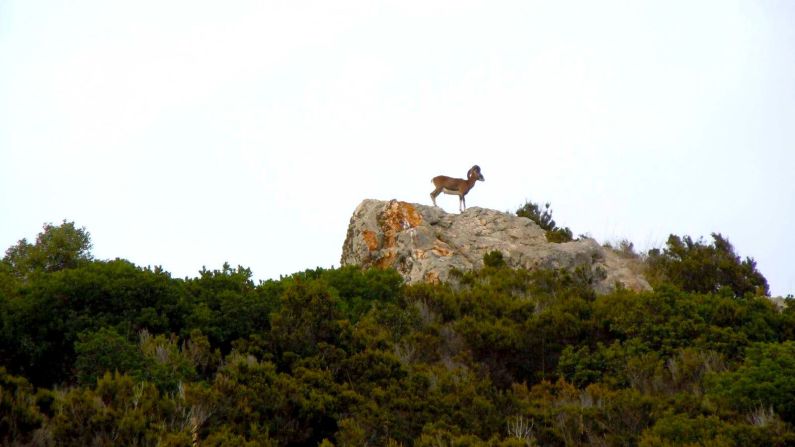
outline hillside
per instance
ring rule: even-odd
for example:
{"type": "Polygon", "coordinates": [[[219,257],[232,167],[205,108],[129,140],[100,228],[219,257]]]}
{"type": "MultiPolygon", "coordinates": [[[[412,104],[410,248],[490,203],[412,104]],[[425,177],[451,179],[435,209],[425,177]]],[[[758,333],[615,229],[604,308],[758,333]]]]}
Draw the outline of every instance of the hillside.
{"type": "MultiPolygon", "coordinates": [[[[73,446],[445,446],[712,445],[716,446],[791,445],[795,441],[795,305],[790,299],[777,306],[766,296],[766,283],[751,259],[741,260],[724,237],[713,234],[713,243],[672,236],[665,248],[640,257],[653,289],[598,289],[601,279],[580,266],[538,264],[531,269],[511,267],[513,251],[468,252],[473,269],[452,270],[432,281],[406,281],[407,261],[395,269],[349,265],[336,269],[315,269],[255,284],[245,267],[204,270],[196,277],[179,279],[158,268],[142,268],[122,259],[94,260],[88,231],[68,222],[46,226],[33,243],[23,240],[8,249],[0,264],[0,445],[73,446]]],[[[400,259],[400,242],[422,226],[415,218],[393,236],[376,236],[372,259],[400,259]]],[[[492,211],[471,209],[462,218],[486,219],[492,211]]],[[[439,214],[437,226],[445,227],[448,217],[439,214]]],[[[422,207],[417,212],[424,221],[432,220],[422,207]]],[[[448,230],[463,224],[451,217],[448,230]]]]}

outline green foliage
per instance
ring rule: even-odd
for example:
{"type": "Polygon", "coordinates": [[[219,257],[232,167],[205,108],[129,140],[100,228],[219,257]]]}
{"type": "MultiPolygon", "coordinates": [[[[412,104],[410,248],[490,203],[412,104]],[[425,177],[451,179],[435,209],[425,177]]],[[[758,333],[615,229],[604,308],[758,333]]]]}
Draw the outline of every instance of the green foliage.
{"type": "Polygon", "coordinates": [[[638,294],[624,291],[600,297],[594,303],[595,316],[602,326],[604,333],[622,340],[630,338],[636,339],[652,350],[667,356],[684,347],[691,346],[720,353],[732,358],[741,355],[744,347],[755,341],[776,341],[779,336],[778,331],[786,319],[766,297],[750,297],[744,300],[737,300],[729,296],[722,295],[685,293],[668,288],[662,288],[658,291],[638,294]]]}
{"type": "Polygon", "coordinates": [[[749,412],[758,407],[766,408],[770,407],[785,421],[791,423],[795,422],[795,342],[787,341],[782,343],[758,343],[747,348],[742,364],[735,370],[712,375],[710,379],[709,391],[714,398],[726,404],[738,412],[749,412]]]}
{"type": "Polygon", "coordinates": [[[302,356],[317,354],[318,344],[322,342],[332,344],[336,341],[341,328],[338,320],[340,316],[337,305],[338,299],[335,292],[319,280],[307,281],[297,279],[288,283],[280,299],[278,310],[270,314],[271,326],[270,337],[272,341],[273,350],[279,354],[290,353],[302,356]]]}
{"type": "Polygon", "coordinates": [[[79,334],[97,331],[104,327],[114,327],[119,334],[128,337],[145,328],[158,332],[180,327],[184,316],[179,306],[181,284],[162,271],[138,268],[125,260],[92,261],[78,267],[38,275],[25,286],[17,289],[17,297],[3,303],[6,311],[1,317],[4,329],[0,334],[0,354],[9,361],[8,368],[15,373],[23,373],[37,385],[48,385],[69,379],[75,359],[75,347],[79,334]]]}
{"type": "Polygon", "coordinates": [[[573,232],[567,227],[558,227],[552,217],[552,211],[550,208],[550,203],[545,203],[543,210],[538,204],[528,201],[515,212],[517,216],[529,218],[547,232],[546,233],[547,241],[558,243],[573,241],[573,232]]]}
{"type": "Polygon", "coordinates": [[[97,331],[80,334],[75,344],[76,359],[75,364],[76,373],[78,382],[83,385],[93,386],[97,379],[109,371],[127,373],[138,371],[142,366],[144,359],[136,344],[129,341],[112,328],[104,327],[97,331]]]}
{"type": "Polygon", "coordinates": [[[141,377],[155,385],[160,390],[164,392],[173,392],[177,390],[181,383],[188,382],[196,379],[196,370],[191,358],[179,348],[177,338],[173,336],[166,336],[162,334],[153,336],[144,330],[140,335],[140,351],[144,358],[144,365],[142,370],[136,372],[136,377],[141,377]]]}
{"type": "Polygon", "coordinates": [[[251,270],[240,266],[233,270],[226,262],[220,270],[212,270],[202,269],[198,278],[185,281],[185,294],[182,302],[188,309],[185,327],[201,331],[214,343],[220,345],[225,351],[229,349],[233,341],[252,333],[267,331],[269,326],[268,315],[274,307],[278,292],[267,287],[256,288],[251,279],[251,270]]]}
{"type": "Polygon", "coordinates": [[[192,434],[205,422],[201,419],[208,413],[190,395],[190,390],[175,394],[161,395],[154,386],[145,382],[137,382],[127,375],[106,373],[92,388],[83,387],[67,389],[56,401],[53,415],[46,424],[46,431],[50,438],[48,445],[67,446],[78,446],[93,445],[104,446],[127,445],[153,446],[160,445],[185,446],[191,445],[192,434]]]}
{"type": "Polygon", "coordinates": [[[506,266],[506,263],[504,259],[503,255],[500,251],[494,250],[484,255],[483,260],[485,266],[493,268],[501,268],[506,266]]]}
{"type": "Polygon", "coordinates": [[[693,241],[689,236],[680,237],[673,234],[669,236],[666,246],[662,251],[655,249],[649,251],[647,263],[648,267],[647,275],[655,287],[664,283],[669,283],[686,291],[704,293],[718,293],[723,287],[728,288],[736,297],[742,297],[748,294],[769,295],[767,280],[757,270],[755,261],[748,257],[743,261],[735,254],[733,246],[720,234],[712,233],[713,243],[708,245],[702,240],[693,241]]]}
{"type": "Polygon", "coordinates": [[[69,268],[73,268],[92,259],[90,234],[83,228],[76,228],[73,222],[64,221],[59,227],[48,223],[43,226],[43,231],[38,234],[35,244],[31,244],[25,239],[20,240],[16,245],[9,248],[2,262],[7,265],[16,276],[24,278],[35,272],[52,272],[69,268]]]}
{"type": "Polygon", "coordinates": [[[395,270],[371,269],[363,271],[355,266],[346,266],[338,269],[320,270],[319,279],[335,290],[338,297],[337,306],[342,315],[352,322],[356,321],[370,309],[375,303],[382,304],[395,303],[399,296],[403,283],[403,278],[395,270]]]}
{"type": "Polygon", "coordinates": [[[12,441],[21,444],[31,443],[35,430],[41,427],[45,419],[39,407],[39,398],[28,381],[24,377],[12,376],[0,365],[0,444],[9,445],[12,441]]]}
{"type": "Polygon", "coordinates": [[[336,387],[328,372],[298,370],[292,375],[277,372],[275,365],[269,362],[262,362],[251,356],[233,355],[228,358],[224,367],[219,370],[212,385],[212,407],[219,409],[209,426],[209,432],[216,432],[215,427],[225,427],[240,438],[250,441],[264,441],[273,436],[279,445],[293,444],[316,445],[333,427],[330,417],[334,414],[337,406],[336,387]]]}
{"type": "MultiPolygon", "coordinates": [[[[589,384],[608,380],[615,385],[626,386],[628,382],[627,378],[623,376],[624,367],[629,360],[641,354],[633,351],[632,347],[616,341],[607,346],[600,342],[596,343],[596,348],[592,350],[589,345],[569,345],[564,348],[558,361],[558,370],[560,375],[568,381],[578,386],[583,387],[589,384]]],[[[645,349],[635,346],[643,352],[645,349]]]]}
{"type": "MultiPolygon", "coordinates": [[[[667,278],[653,291],[639,293],[623,290],[598,297],[591,288],[601,271],[515,270],[507,267],[498,251],[485,256],[483,270],[458,273],[451,284],[405,284],[395,270],[349,268],[309,270],[255,285],[247,268],[203,269],[196,278],[176,279],[159,269],[142,269],[128,262],[85,259],[61,269],[29,268],[20,276],[22,261],[0,263],[0,445],[278,446],[441,445],[484,446],[645,445],[792,445],[795,441],[795,305],[790,299],[777,306],[764,296],[741,292],[742,281],[728,274],[719,288],[691,290],[667,278]]],[[[687,260],[696,268],[732,251],[729,245],[694,246],[682,256],[658,253],[673,279],[687,260]]],[[[730,270],[743,264],[733,254],[717,264],[730,270]]]]}
{"type": "Polygon", "coordinates": [[[731,446],[736,445],[728,435],[726,423],[716,416],[698,416],[694,418],[687,415],[677,414],[660,418],[641,440],[640,445],[645,446],[698,445],[731,446]]]}

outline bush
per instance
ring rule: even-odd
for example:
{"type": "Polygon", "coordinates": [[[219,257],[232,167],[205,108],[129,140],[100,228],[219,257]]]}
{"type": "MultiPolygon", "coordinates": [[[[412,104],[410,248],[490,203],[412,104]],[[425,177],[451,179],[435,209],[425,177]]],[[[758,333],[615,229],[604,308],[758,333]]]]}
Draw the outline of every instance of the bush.
{"type": "Polygon", "coordinates": [[[75,345],[76,358],[75,367],[79,383],[84,385],[93,386],[99,378],[103,376],[106,371],[128,373],[135,372],[143,366],[143,357],[139,350],[137,345],[129,341],[112,328],[105,327],[95,332],[89,332],[80,334],[75,345]]]}
{"type": "Polygon", "coordinates": [[[25,378],[8,374],[4,368],[0,365],[0,445],[26,445],[30,441],[34,431],[40,427],[44,420],[43,416],[40,411],[32,385],[25,378]]]}
{"type": "Polygon", "coordinates": [[[558,243],[573,241],[573,236],[572,231],[567,227],[558,227],[552,217],[552,211],[550,208],[550,203],[545,203],[543,211],[538,204],[528,201],[515,212],[517,216],[529,218],[546,231],[546,236],[548,241],[558,243]]]}
{"type": "Polygon", "coordinates": [[[733,246],[720,234],[712,232],[713,244],[707,244],[701,239],[694,241],[688,236],[670,235],[666,244],[666,248],[661,251],[657,249],[650,250],[648,256],[648,278],[655,287],[663,283],[670,283],[685,291],[704,293],[715,293],[726,286],[737,297],[753,294],[769,296],[768,282],[756,268],[756,262],[751,258],[741,259],[735,254],[733,246]]]}
{"type": "Polygon", "coordinates": [[[761,343],[753,345],[746,350],[746,356],[741,366],[735,371],[711,375],[709,382],[709,394],[720,402],[726,403],[733,409],[740,412],[749,412],[760,406],[771,407],[787,422],[795,423],[795,342],[789,341],[782,343],[761,343]]]}
{"type": "Polygon", "coordinates": [[[484,255],[483,260],[485,266],[495,268],[501,268],[507,266],[503,256],[501,252],[494,250],[484,255]]]}

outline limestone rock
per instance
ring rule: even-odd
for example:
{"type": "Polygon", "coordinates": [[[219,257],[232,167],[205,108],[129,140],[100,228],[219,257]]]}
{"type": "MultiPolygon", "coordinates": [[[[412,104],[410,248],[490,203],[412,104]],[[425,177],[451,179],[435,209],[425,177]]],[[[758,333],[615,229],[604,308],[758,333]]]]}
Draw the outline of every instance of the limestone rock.
{"type": "Polygon", "coordinates": [[[585,239],[564,243],[547,243],[544,230],[529,219],[494,210],[472,207],[460,214],[449,214],[440,208],[394,200],[384,201],[366,199],[356,209],[351,218],[342,252],[341,265],[357,265],[395,268],[410,283],[425,281],[434,282],[447,281],[452,268],[464,271],[483,268],[483,255],[494,250],[500,251],[509,267],[532,269],[536,268],[573,269],[581,267],[604,273],[594,287],[598,293],[606,293],[616,288],[617,282],[632,290],[650,290],[649,284],[640,274],[633,272],[632,264],[612,250],[602,247],[594,239],[585,239]]]}

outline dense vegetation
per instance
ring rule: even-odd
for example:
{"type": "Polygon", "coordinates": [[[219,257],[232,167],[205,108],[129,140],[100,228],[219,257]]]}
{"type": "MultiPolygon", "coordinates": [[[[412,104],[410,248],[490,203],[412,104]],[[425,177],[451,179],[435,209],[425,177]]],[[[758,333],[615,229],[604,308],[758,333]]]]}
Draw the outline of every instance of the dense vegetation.
{"type": "Polygon", "coordinates": [[[790,298],[779,307],[765,296],[768,287],[750,259],[741,261],[721,236],[712,244],[673,237],[666,248],[648,255],[655,292],[620,291],[596,297],[585,272],[510,270],[497,253],[489,255],[483,271],[460,273],[453,285],[404,285],[399,275],[391,270],[317,269],[254,285],[250,271],[242,267],[201,271],[197,278],[176,279],[161,269],[142,268],[123,260],[92,259],[88,232],[66,222],[58,226],[47,225],[34,244],[21,240],[0,263],[0,445],[85,446],[89,445],[238,446],[273,445],[349,446],[376,445],[432,446],[705,445],[716,446],[785,445],[795,443],[795,305],[790,298]]]}

